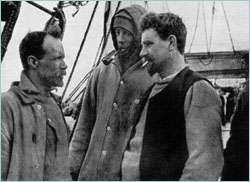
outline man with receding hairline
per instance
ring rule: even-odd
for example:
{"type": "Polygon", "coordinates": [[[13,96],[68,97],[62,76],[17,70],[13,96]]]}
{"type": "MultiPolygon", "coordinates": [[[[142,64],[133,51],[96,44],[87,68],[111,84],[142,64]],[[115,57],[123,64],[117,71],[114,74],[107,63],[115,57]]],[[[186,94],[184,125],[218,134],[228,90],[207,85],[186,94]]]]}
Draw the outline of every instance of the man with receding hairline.
{"type": "Polygon", "coordinates": [[[59,97],[51,93],[54,88],[63,86],[63,78],[66,74],[66,70],[67,66],[64,61],[64,49],[61,41],[57,34],[51,34],[41,31],[29,32],[23,39],[19,47],[21,62],[22,60],[23,70],[21,74],[21,78],[19,82],[13,82],[10,89],[6,92],[2,94],[1,101],[1,179],[4,180],[71,180],[68,162],[68,152],[69,132],[61,110],[59,97]]]}

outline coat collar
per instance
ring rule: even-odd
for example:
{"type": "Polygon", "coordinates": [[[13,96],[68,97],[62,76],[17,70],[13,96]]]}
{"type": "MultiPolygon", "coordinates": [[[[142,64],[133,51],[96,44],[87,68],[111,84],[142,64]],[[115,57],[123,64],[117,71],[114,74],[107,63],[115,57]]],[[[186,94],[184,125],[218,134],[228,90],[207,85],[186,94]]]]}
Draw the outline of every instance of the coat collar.
{"type": "MultiPolygon", "coordinates": [[[[24,104],[31,104],[36,102],[37,101],[41,101],[41,97],[40,92],[28,77],[25,73],[26,72],[22,71],[21,76],[20,82],[13,82],[11,86],[10,90],[14,92],[24,104]]],[[[51,93],[51,95],[55,100],[58,104],[61,103],[60,98],[61,97],[57,96],[56,95],[51,93]]]]}
{"type": "Polygon", "coordinates": [[[22,91],[32,94],[40,94],[40,92],[28,77],[25,73],[24,70],[21,74],[21,78],[19,83],[19,87],[22,91]]]}
{"type": "Polygon", "coordinates": [[[128,59],[132,59],[137,60],[126,69],[128,70],[124,70],[123,74],[122,72],[122,68],[121,64],[117,55],[115,55],[111,62],[111,64],[114,64],[118,69],[121,75],[124,75],[130,73],[131,71],[135,71],[133,70],[140,68],[138,67],[142,67],[143,61],[144,60],[139,59],[138,55],[137,57],[133,56],[130,58],[128,59]]]}
{"type": "Polygon", "coordinates": [[[185,67],[184,67],[180,70],[179,70],[176,72],[162,79],[159,76],[158,79],[151,92],[149,98],[151,98],[158,94],[159,93],[165,88],[169,85],[169,83],[173,81],[180,73],[187,69],[189,69],[189,68],[186,64],[185,67]]]}
{"type": "Polygon", "coordinates": [[[166,85],[170,82],[180,73],[185,69],[188,69],[189,66],[185,64],[184,63],[183,67],[182,67],[174,73],[170,75],[165,77],[166,78],[160,78],[159,76],[158,82],[157,80],[156,84],[161,84],[159,85],[165,84],[166,84],[166,85]]]}

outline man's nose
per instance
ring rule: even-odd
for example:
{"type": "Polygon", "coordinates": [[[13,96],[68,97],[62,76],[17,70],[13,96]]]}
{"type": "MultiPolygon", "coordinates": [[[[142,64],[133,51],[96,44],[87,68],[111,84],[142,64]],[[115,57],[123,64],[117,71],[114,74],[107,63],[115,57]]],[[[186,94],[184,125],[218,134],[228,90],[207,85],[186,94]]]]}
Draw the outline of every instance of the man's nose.
{"type": "Polygon", "coordinates": [[[140,56],[141,58],[146,56],[146,54],[147,54],[145,49],[142,45],[142,48],[140,52],[140,56]]]}
{"type": "Polygon", "coordinates": [[[119,35],[118,34],[116,38],[119,43],[123,43],[124,41],[124,36],[121,32],[119,35]]]}
{"type": "Polygon", "coordinates": [[[62,62],[60,66],[62,70],[63,69],[66,70],[67,69],[67,65],[63,59],[62,62]]]}

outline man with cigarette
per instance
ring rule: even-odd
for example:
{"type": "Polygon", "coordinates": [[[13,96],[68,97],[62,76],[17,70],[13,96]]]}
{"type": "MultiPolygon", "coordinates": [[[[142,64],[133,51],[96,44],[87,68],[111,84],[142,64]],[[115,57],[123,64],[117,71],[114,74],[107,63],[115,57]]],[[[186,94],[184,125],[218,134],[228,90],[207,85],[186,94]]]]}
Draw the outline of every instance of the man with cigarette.
{"type": "Polygon", "coordinates": [[[188,68],[184,60],[184,51],[187,32],[185,25],[180,17],[171,13],[164,13],[160,14],[150,13],[143,17],[140,25],[142,33],[142,47],[141,56],[145,58],[149,63],[147,67],[149,74],[159,73],[160,80],[153,86],[139,120],[134,135],[130,141],[124,156],[123,163],[125,173],[128,174],[126,180],[162,180],[166,181],[181,180],[187,181],[200,180],[217,180],[221,174],[223,163],[223,154],[221,134],[221,105],[219,97],[208,80],[188,68]]]}

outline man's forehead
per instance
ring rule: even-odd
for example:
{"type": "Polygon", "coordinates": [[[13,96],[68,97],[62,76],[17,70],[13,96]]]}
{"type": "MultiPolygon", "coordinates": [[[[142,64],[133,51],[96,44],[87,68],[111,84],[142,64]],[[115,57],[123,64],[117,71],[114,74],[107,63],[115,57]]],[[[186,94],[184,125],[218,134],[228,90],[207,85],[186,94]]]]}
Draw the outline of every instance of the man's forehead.
{"type": "Polygon", "coordinates": [[[142,41],[148,41],[153,40],[160,37],[158,36],[157,32],[153,29],[146,29],[146,30],[142,32],[142,41]]]}
{"type": "Polygon", "coordinates": [[[54,51],[55,50],[63,51],[63,46],[61,40],[57,38],[52,37],[51,35],[47,35],[44,40],[43,44],[43,48],[45,49],[54,51]]]}
{"type": "Polygon", "coordinates": [[[130,32],[124,28],[122,27],[115,27],[114,30],[117,31],[123,31],[131,34],[131,32],[130,32]]]}

